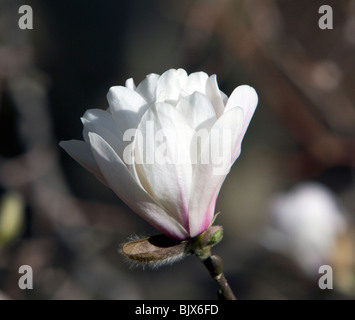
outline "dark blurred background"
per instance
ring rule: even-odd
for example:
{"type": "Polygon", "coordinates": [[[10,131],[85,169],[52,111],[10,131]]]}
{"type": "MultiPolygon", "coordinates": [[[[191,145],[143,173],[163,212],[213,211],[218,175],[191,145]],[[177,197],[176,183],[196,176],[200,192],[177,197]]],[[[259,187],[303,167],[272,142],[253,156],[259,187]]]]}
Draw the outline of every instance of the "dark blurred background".
{"type": "MultiPolygon", "coordinates": [[[[130,269],[118,251],[118,246],[132,234],[155,234],[155,230],[133,213],[111,192],[57,146],[60,140],[82,139],[80,118],[88,108],[107,108],[106,93],[111,85],[123,85],[127,78],[133,77],[137,85],[149,73],[162,73],[168,69],[182,67],[188,72],[201,71],[217,75],[220,88],[228,95],[240,84],[250,84],[259,93],[259,104],[243,142],[243,151],[223,185],[217,204],[217,210],[222,212],[216,223],[224,226],[225,238],[213,251],[224,258],[226,276],[239,299],[346,299],[355,297],[355,257],[353,223],[355,207],[354,165],[355,161],[355,0],[328,0],[326,4],[333,8],[333,30],[321,30],[317,24],[321,16],[318,11],[325,1],[263,0],[122,0],[90,1],[0,0],[0,299],[214,299],[216,287],[196,258],[190,257],[175,265],[157,270],[130,269]],[[271,221],[273,201],[280,193],[286,194],[296,186],[309,181],[316,182],[327,189],[338,206],[344,227],[324,234],[324,243],[329,243],[321,253],[321,262],[332,266],[334,273],[334,290],[321,290],[318,285],[319,273],[304,268],[308,257],[293,254],[292,245],[281,251],[269,244],[267,229],[281,227],[271,221]],[[20,265],[33,266],[34,290],[21,290],[18,286],[20,265]],[[33,30],[22,30],[18,27],[19,7],[25,3],[33,8],[33,30]]],[[[306,230],[296,239],[290,234],[288,242],[308,247],[306,230]]],[[[323,229],[317,229],[319,224],[310,222],[309,234],[321,234],[323,229]]],[[[332,228],[332,222],[325,216],[322,223],[332,228]]],[[[301,228],[296,216],[293,229],[301,228]]],[[[315,246],[312,256],[320,254],[315,246]]]]}

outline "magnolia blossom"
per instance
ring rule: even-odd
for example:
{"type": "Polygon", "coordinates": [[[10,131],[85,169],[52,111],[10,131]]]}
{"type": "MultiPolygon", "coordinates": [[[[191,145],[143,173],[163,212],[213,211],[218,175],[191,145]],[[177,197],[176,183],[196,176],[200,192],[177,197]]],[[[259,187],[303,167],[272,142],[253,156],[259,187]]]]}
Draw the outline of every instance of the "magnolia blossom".
{"type": "Polygon", "coordinates": [[[284,254],[295,260],[307,275],[318,276],[318,270],[321,265],[329,263],[331,257],[335,248],[336,242],[338,238],[346,229],[346,220],[344,210],[340,207],[334,194],[323,185],[316,183],[309,182],[297,185],[289,192],[285,194],[278,194],[271,202],[270,207],[271,223],[266,229],[261,241],[267,248],[284,254]]]}
{"type": "Polygon", "coordinates": [[[213,218],[217,196],[228,171],[241,152],[241,142],[257,105],[258,98],[254,89],[246,85],[237,87],[229,98],[219,89],[215,75],[209,76],[202,71],[188,75],[184,69],[171,69],[161,75],[149,74],[137,87],[132,79],[127,80],[125,86],[112,86],[107,95],[109,106],[108,110],[94,109],[87,110],[81,119],[84,127],[83,132],[84,141],[73,140],[60,142],[60,145],[76,160],[110,188],[134,211],[164,234],[175,239],[182,240],[197,236],[208,228],[213,218]]]}

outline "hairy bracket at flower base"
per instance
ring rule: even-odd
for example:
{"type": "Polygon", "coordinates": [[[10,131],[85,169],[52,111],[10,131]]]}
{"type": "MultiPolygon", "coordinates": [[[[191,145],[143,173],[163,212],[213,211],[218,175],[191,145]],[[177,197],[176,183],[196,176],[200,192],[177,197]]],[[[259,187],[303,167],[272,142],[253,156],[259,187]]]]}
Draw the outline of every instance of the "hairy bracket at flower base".
{"type": "Polygon", "coordinates": [[[215,75],[209,76],[203,72],[196,72],[189,75],[182,69],[171,69],[161,75],[150,74],[136,86],[133,79],[127,79],[125,86],[114,86],[110,88],[107,97],[109,106],[106,110],[100,109],[88,109],[82,117],[84,141],[74,140],[59,143],[71,156],[117,194],[131,209],[168,237],[180,241],[195,237],[208,228],[214,216],[216,200],[223,182],[232,165],[240,154],[242,140],[259,101],[255,90],[249,86],[243,85],[236,88],[229,98],[219,89],[215,75]],[[222,156],[224,161],[211,161],[222,156]],[[198,135],[203,131],[203,139],[198,135]],[[153,161],[158,157],[161,161],[153,161]],[[175,162],[177,154],[179,161],[175,162]]]}

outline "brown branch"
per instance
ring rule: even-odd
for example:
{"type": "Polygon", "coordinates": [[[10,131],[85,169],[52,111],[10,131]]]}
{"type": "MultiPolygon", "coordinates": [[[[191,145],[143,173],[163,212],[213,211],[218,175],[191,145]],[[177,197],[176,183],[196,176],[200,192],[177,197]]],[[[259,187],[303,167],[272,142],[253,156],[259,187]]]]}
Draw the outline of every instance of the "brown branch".
{"type": "Polygon", "coordinates": [[[205,266],[208,270],[212,278],[215,280],[218,287],[218,296],[220,300],[237,300],[237,299],[229,285],[227,281],[223,272],[223,264],[222,260],[219,256],[215,255],[210,255],[206,258],[200,260],[205,266]]]}

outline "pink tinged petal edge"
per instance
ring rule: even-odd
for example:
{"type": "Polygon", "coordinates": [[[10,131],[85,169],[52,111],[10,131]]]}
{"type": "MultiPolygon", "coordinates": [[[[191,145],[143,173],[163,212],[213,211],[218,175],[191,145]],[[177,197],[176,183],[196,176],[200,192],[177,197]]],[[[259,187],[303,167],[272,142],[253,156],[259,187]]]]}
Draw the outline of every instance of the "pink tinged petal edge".
{"type": "Polygon", "coordinates": [[[93,155],[91,151],[90,144],[83,141],[77,140],[71,140],[67,141],[61,141],[59,144],[69,155],[81,165],[98,178],[103,184],[108,185],[97,164],[93,155]]]}
{"type": "MultiPolygon", "coordinates": [[[[190,217],[190,235],[194,237],[206,229],[213,218],[215,205],[217,197],[226,175],[218,175],[214,174],[214,165],[211,161],[207,164],[202,164],[198,163],[195,167],[193,174],[192,196],[189,203],[190,217]]],[[[243,122],[243,112],[241,108],[233,108],[222,115],[211,129],[211,134],[216,130],[230,129],[232,133],[231,144],[229,148],[233,149],[238,139],[243,122]]],[[[232,165],[232,161],[224,161],[222,171],[227,173],[232,165]]],[[[208,140],[203,148],[202,146],[201,156],[202,158],[204,152],[208,152],[210,142],[208,140]]],[[[231,155],[231,149],[229,153],[231,155]]]]}
{"type": "Polygon", "coordinates": [[[153,199],[141,188],[122,161],[117,155],[109,144],[101,137],[94,133],[89,133],[92,151],[94,155],[95,159],[108,183],[108,184],[121,200],[125,202],[129,207],[144,219],[164,234],[169,237],[180,240],[188,239],[189,235],[179,222],[178,222],[173,218],[153,199]]]}
{"type": "Polygon", "coordinates": [[[138,153],[137,159],[143,159],[142,163],[136,166],[138,174],[140,179],[147,182],[152,193],[151,196],[155,199],[183,226],[188,230],[189,226],[188,220],[189,218],[188,206],[191,190],[192,167],[190,159],[190,141],[194,132],[187,124],[183,118],[175,108],[169,104],[163,103],[158,103],[149,108],[143,117],[138,129],[141,132],[150,132],[149,127],[147,130],[147,125],[154,123],[152,135],[138,136],[136,149],[138,153]],[[158,144],[154,143],[156,139],[158,131],[162,132],[167,129],[173,136],[177,140],[169,141],[169,135],[165,136],[166,140],[167,154],[161,163],[156,157],[160,155],[158,144]],[[176,164],[174,156],[178,155],[182,161],[176,164]],[[142,152],[145,157],[142,158],[142,152]]]}
{"type": "MultiPolygon", "coordinates": [[[[237,109],[241,108],[243,110],[242,125],[239,134],[235,135],[236,139],[231,144],[234,145],[232,153],[231,166],[239,156],[241,151],[241,143],[249,124],[257,106],[258,101],[258,97],[256,91],[252,87],[244,85],[246,86],[240,86],[234,90],[231,96],[228,101],[225,109],[224,114],[228,114],[231,110],[237,108],[237,109]]],[[[227,176],[221,176],[219,180],[217,175],[215,176],[216,180],[216,187],[210,200],[209,204],[205,213],[205,218],[201,228],[198,232],[203,232],[209,225],[213,217],[214,212],[217,199],[220,189],[226,177],[227,176]]]]}
{"type": "Polygon", "coordinates": [[[225,112],[229,111],[233,108],[238,107],[242,108],[244,113],[243,126],[233,152],[233,158],[237,158],[239,156],[241,149],[241,144],[252,117],[256,109],[258,102],[258,96],[254,88],[247,85],[243,85],[236,88],[232,93],[226,105],[225,112]]]}
{"type": "MultiPolygon", "coordinates": [[[[214,195],[212,196],[206,211],[205,214],[205,218],[202,224],[202,228],[200,229],[199,233],[201,233],[208,228],[214,216],[216,203],[220,188],[216,188],[214,195]]],[[[221,184],[222,185],[225,179],[224,178],[221,184]]]]}

